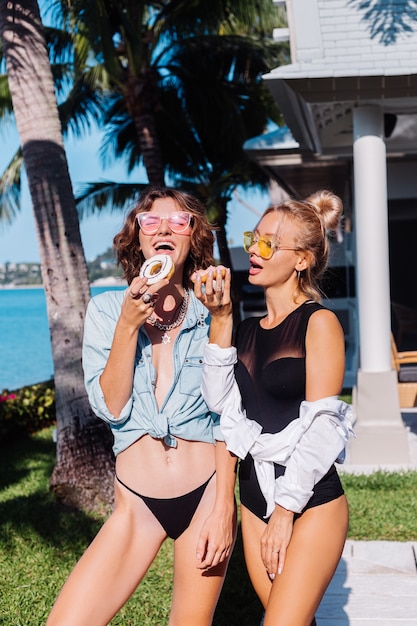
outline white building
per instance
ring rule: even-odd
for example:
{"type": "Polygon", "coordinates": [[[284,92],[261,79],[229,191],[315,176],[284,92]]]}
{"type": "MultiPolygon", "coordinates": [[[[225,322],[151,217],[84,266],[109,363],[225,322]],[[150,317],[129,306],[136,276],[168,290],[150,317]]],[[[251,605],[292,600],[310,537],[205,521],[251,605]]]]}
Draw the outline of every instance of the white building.
{"type": "Polygon", "coordinates": [[[406,10],[406,0],[380,0],[362,10],[360,0],[287,0],[286,5],[292,64],[276,68],[264,77],[298,146],[281,151],[265,145],[255,151],[260,161],[275,168],[301,198],[320,188],[330,188],[343,198],[353,238],[347,253],[353,255],[355,294],[347,294],[347,304],[357,310],[358,336],[355,341],[359,354],[355,400],[358,439],[352,444],[351,461],[360,464],[406,464],[409,460],[405,429],[400,414],[396,374],[391,365],[391,301],[396,300],[417,308],[417,285],[414,277],[417,228],[417,26],[406,10]]]}

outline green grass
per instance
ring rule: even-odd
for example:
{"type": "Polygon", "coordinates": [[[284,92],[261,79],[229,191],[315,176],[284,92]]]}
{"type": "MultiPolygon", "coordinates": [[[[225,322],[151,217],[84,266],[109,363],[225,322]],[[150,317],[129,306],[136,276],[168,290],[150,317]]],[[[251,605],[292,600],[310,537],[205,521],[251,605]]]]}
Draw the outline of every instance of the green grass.
{"type": "MultiPolygon", "coordinates": [[[[1,446],[0,466],[0,626],[39,626],[44,623],[57,594],[72,568],[102,524],[102,518],[66,509],[57,504],[49,489],[49,479],[54,463],[55,448],[51,436],[51,428],[33,436],[1,446]]],[[[391,474],[380,472],[369,476],[340,475],[350,503],[350,523],[349,538],[364,540],[391,540],[406,541],[417,540],[417,472],[391,474]]],[[[113,620],[110,626],[162,626],[167,623],[171,596],[173,555],[171,541],[167,541],[138,590],[113,620]]],[[[259,622],[262,611],[260,604],[252,589],[246,573],[239,534],[215,617],[214,626],[251,626],[259,622]]]]}
{"type": "Polygon", "coordinates": [[[392,473],[388,472],[377,472],[368,476],[361,475],[341,474],[341,478],[350,506],[350,518],[349,539],[361,540],[417,541],[417,472],[392,473]]]}
{"type": "MultiPolygon", "coordinates": [[[[0,449],[0,626],[39,626],[45,622],[56,596],[76,562],[100,528],[104,519],[64,508],[57,503],[49,490],[49,479],[54,465],[55,451],[51,429],[47,429],[30,437],[6,444],[0,449]]],[[[129,601],[112,621],[110,626],[162,626],[167,625],[172,591],[173,545],[169,539],[164,544],[146,577],[129,601]]],[[[250,626],[259,622],[262,611],[259,601],[253,591],[245,569],[239,535],[221,598],[218,605],[214,622],[215,626],[250,626]]]]}

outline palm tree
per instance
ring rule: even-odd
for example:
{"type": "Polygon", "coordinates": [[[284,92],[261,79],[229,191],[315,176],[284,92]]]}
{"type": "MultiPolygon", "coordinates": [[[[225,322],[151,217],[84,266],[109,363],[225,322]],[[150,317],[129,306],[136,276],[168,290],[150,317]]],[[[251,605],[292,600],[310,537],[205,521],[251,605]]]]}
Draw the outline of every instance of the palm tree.
{"type": "MultiPolygon", "coordinates": [[[[280,121],[280,116],[270,95],[261,79],[261,74],[287,58],[287,47],[265,40],[264,34],[271,31],[278,18],[271,1],[200,2],[196,4],[188,2],[114,2],[101,0],[95,3],[77,5],[71,2],[71,24],[78,11],[77,25],[92,47],[101,69],[96,71],[97,87],[103,90],[106,133],[101,152],[108,159],[110,151],[118,158],[125,157],[130,172],[143,160],[151,183],[163,184],[165,170],[176,183],[201,190],[204,199],[210,200],[210,214],[218,230],[218,243],[222,261],[230,265],[225,229],[227,217],[227,203],[237,185],[254,183],[266,187],[270,173],[250,162],[243,150],[245,140],[263,132],[269,120],[280,121]],[[99,18],[93,11],[100,8],[99,18]]],[[[105,192],[110,193],[111,185],[99,183],[84,188],[79,204],[85,212],[105,208],[105,192]],[[91,202],[86,202],[89,193],[91,202]]],[[[108,195],[109,205],[115,200],[108,195]]]]}
{"type": "MultiPolygon", "coordinates": [[[[170,85],[170,77],[177,74],[181,67],[175,60],[176,51],[191,45],[191,53],[197,49],[193,44],[200,38],[210,36],[209,45],[215,43],[218,49],[222,40],[224,54],[228,56],[229,35],[237,32],[262,31],[267,28],[271,32],[277,18],[273,3],[269,0],[205,0],[195,3],[183,0],[149,2],[134,0],[98,0],[87,2],[83,0],[61,0],[58,4],[62,10],[63,22],[66,28],[80,39],[88,43],[94,62],[94,72],[89,76],[106,99],[105,108],[109,114],[107,122],[118,121],[119,116],[125,114],[133,121],[140,153],[151,184],[163,184],[165,167],[161,153],[161,133],[155,122],[160,110],[164,110],[164,92],[170,85]]],[[[250,58],[246,53],[246,61],[250,63],[250,58]]],[[[241,37],[241,46],[245,43],[241,37]]]]}
{"type": "MultiPolygon", "coordinates": [[[[248,159],[243,149],[245,140],[263,132],[270,120],[280,122],[280,116],[273,100],[261,79],[262,75],[277,63],[277,59],[285,60],[286,49],[259,38],[252,24],[260,21],[258,14],[251,16],[250,27],[243,9],[255,6],[253,2],[233,3],[236,14],[232,17],[227,3],[221,2],[217,14],[213,6],[208,17],[204,12],[204,3],[198,3],[199,20],[194,9],[187,13],[190,3],[172,2],[157,14],[146,30],[149,42],[159,41],[158,45],[145,60],[153,77],[146,89],[137,87],[138,96],[134,104],[126,86],[136,84],[130,72],[130,55],[127,51],[134,48],[134,44],[119,43],[127,38],[123,35],[115,36],[117,17],[113,19],[112,41],[119,42],[118,51],[125,55],[120,61],[124,87],[116,86],[104,99],[106,133],[101,152],[108,158],[111,152],[118,158],[125,157],[130,171],[145,159],[141,146],[138,120],[144,106],[149,107],[147,118],[155,134],[151,144],[158,149],[153,153],[152,163],[160,163],[159,174],[152,182],[160,183],[165,170],[176,184],[198,194],[206,203],[211,221],[217,228],[217,239],[221,260],[226,266],[232,266],[226,235],[227,205],[237,186],[257,185],[266,188],[272,174],[248,159]]],[[[86,185],[77,204],[87,213],[119,203],[121,190],[126,194],[131,187],[117,185],[118,198],[111,197],[111,184],[86,185]]],[[[130,36],[139,29],[133,27],[130,36]]]]}
{"type": "MultiPolygon", "coordinates": [[[[59,28],[51,26],[44,28],[44,31],[56,93],[60,102],[58,106],[59,118],[62,132],[64,136],[71,132],[77,137],[83,137],[91,127],[92,123],[97,123],[102,116],[100,95],[92,86],[90,75],[91,69],[89,65],[89,49],[80,38],[75,38],[69,33],[59,28]]],[[[11,223],[20,209],[21,179],[21,172],[24,162],[21,147],[18,147],[0,179],[0,220],[11,223]]],[[[0,76],[0,119],[13,118],[13,104],[10,92],[7,72],[2,72],[0,76]]],[[[0,68],[4,67],[4,57],[0,41],[0,68]]]]}
{"type": "Polygon", "coordinates": [[[97,500],[109,502],[111,490],[112,461],[109,430],[92,415],[84,387],[81,365],[81,346],[85,308],[89,299],[89,286],[79,227],[79,223],[63,143],[53,82],[37,0],[0,0],[0,35],[7,68],[8,80],[32,201],[40,253],[43,283],[45,291],[51,337],[56,395],[57,429],[57,460],[52,479],[52,485],[59,496],[68,504],[77,504],[91,508],[97,500]]]}
{"type": "MultiPolygon", "coordinates": [[[[108,158],[110,146],[117,157],[126,156],[129,170],[144,162],[150,183],[163,184],[165,169],[175,178],[189,179],[190,169],[198,183],[223,176],[226,170],[242,160],[242,145],[246,139],[263,131],[269,117],[278,121],[279,115],[261,80],[260,74],[287,57],[286,49],[265,39],[280,18],[271,0],[209,0],[193,3],[183,0],[161,2],[60,0],[50,5],[57,27],[48,29],[50,52],[58,88],[68,84],[69,67],[74,87],[59,107],[63,132],[71,124],[78,133],[93,114],[97,120],[100,103],[106,113],[103,120],[108,132],[102,148],[108,158]],[[223,164],[219,171],[213,166],[212,151],[219,153],[220,144],[223,164]],[[54,63],[67,52],[71,62],[54,63]]],[[[10,215],[18,198],[20,179],[20,160],[18,154],[0,181],[0,216],[10,215]]],[[[227,217],[222,215],[218,222],[221,228],[227,217]]],[[[0,114],[3,99],[0,88],[0,114]]]]}

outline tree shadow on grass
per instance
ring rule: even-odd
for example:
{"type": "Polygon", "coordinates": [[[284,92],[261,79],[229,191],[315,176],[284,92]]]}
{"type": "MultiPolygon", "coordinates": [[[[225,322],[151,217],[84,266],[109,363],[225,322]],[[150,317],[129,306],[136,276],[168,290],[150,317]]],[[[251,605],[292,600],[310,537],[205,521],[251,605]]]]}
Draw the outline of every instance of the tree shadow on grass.
{"type": "Polygon", "coordinates": [[[238,533],[234,550],[230,562],[223,589],[216,610],[213,623],[213,626],[259,626],[263,613],[263,608],[251,584],[247,571],[244,557],[240,526],[239,523],[238,533]]]}
{"type": "Polygon", "coordinates": [[[48,436],[40,437],[35,437],[25,434],[21,434],[12,440],[0,442],[0,491],[12,486],[18,484],[31,474],[34,470],[41,471],[49,479],[55,462],[56,446],[52,439],[52,434],[48,428],[48,436]]]}
{"type": "MultiPolygon", "coordinates": [[[[54,495],[49,489],[49,480],[55,461],[55,445],[50,438],[32,438],[12,442],[0,448],[0,491],[11,490],[0,502],[0,546],[4,554],[16,559],[16,543],[30,550],[35,533],[49,551],[47,558],[63,567],[67,556],[71,562],[79,557],[98,532],[104,521],[103,517],[87,515],[77,509],[72,509],[59,504],[54,495]]],[[[226,578],[214,617],[213,626],[258,626],[264,611],[252,587],[246,568],[239,525],[237,538],[226,578]]]]}
{"type": "Polygon", "coordinates": [[[16,440],[0,447],[0,492],[10,488],[11,492],[10,497],[4,497],[0,503],[0,538],[5,548],[18,535],[27,536],[33,531],[49,546],[65,550],[66,546],[74,548],[74,542],[82,552],[95,535],[103,523],[103,519],[97,519],[78,510],[63,506],[57,502],[55,496],[49,489],[49,481],[55,461],[55,445],[51,438],[38,438],[30,437],[16,440]]]}
{"type": "Polygon", "coordinates": [[[103,520],[95,520],[79,511],[58,505],[53,497],[46,494],[35,494],[28,496],[18,496],[6,502],[0,503],[0,541],[5,549],[13,547],[16,537],[30,539],[34,532],[44,543],[60,552],[74,551],[80,556],[87,546],[95,536],[103,524],[103,520]]]}

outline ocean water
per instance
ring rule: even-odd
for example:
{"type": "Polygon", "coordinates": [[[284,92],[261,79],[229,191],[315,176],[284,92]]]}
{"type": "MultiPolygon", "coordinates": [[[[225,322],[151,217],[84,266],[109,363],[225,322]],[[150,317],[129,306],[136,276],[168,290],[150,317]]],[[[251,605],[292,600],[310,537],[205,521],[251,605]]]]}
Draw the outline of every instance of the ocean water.
{"type": "MultiPolygon", "coordinates": [[[[5,389],[14,390],[26,385],[34,384],[48,380],[53,377],[53,366],[45,296],[43,288],[25,288],[21,289],[0,289],[0,392],[5,389]]],[[[92,287],[92,295],[114,288],[112,287],[92,287]]]]}

